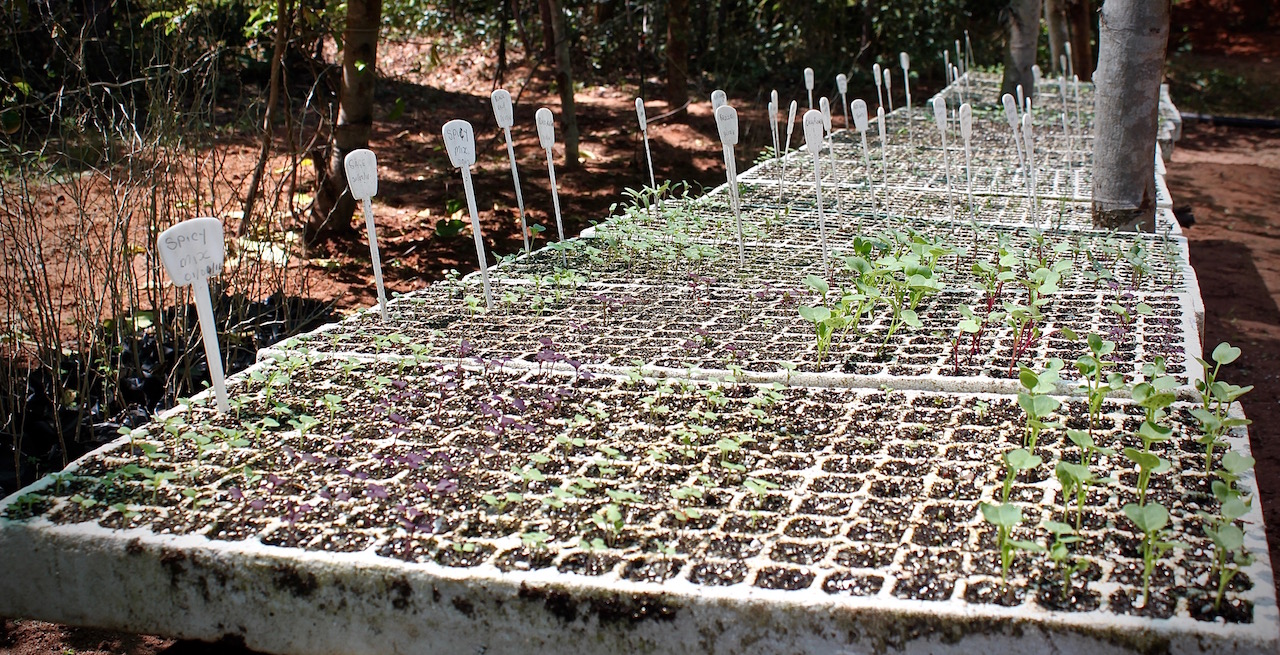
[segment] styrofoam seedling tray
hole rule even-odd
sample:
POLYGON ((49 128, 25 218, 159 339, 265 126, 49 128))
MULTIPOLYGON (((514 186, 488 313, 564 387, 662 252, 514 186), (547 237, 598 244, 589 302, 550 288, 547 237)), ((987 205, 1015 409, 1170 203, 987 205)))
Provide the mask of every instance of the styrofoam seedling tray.
MULTIPOLYGON (((960 306, 982 307, 981 291, 949 286, 916 309, 923 324, 919 329, 902 326, 895 338, 882 346, 891 318, 882 306, 862 321, 863 335, 839 334, 819 365, 813 327, 798 315, 797 305, 821 303, 797 278, 779 281, 759 280, 747 285, 693 273, 685 284, 587 284, 555 292, 507 283, 494 310, 479 313, 462 305, 453 291, 401 296, 391 323, 383 326, 365 314, 288 341, 283 348, 263 352, 266 356, 286 351, 447 358, 474 356, 490 360, 540 362, 549 338, 560 354, 583 365, 623 368, 635 365, 671 369, 738 367, 753 374, 769 374, 794 361, 801 371, 847 372, 876 383, 883 375, 899 378, 954 378, 966 390, 973 390, 966 378, 997 380, 1007 378, 1014 329, 1005 323, 990 326, 975 354, 956 361, 953 340, 959 334, 960 306)), ((1158 354, 1167 357, 1169 372, 1188 384, 1202 375, 1195 358, 1201 353, 1190 301, 1180 294, 1124 294, 1101 291, 1054 293, 1041 324, 1042 336, 1019 360, 1039 368, 1053 356, 1072 362, 1087 351, 1083 342, 1068 343, 1056 331, 1067 326, 1082 336, 1094 331, 1117 342, 1122 353, 1117 371, 1134 376, 1158 354), (1143 301, 1155 310, 1124 325, 1107 307, 1119 299, 1132 310, 1143 301)), ((1006 288, 1000 299, 1016 302, 1025 294, 1006 288)), ((841 283, 838 279, 831 293, 838 294, 841 283)), ((1073 380, 1074 369, 1062 375, 1073 380)))
MULTIPOLYGON (((576 254, 572 267, 592 281, 635 281, 639 278, 684 283, 690 270, 698 270, 721 279, 800 279, 818 264, 817 218, 812 206, 795 204, 780 216, 768 209, 748 211, 743 222, 756 237, 749 243, 753 251, 741 273, 733 269, 730 250, 732 218, 727 209, 708 205, 699 210, 697 223, 688 226, 688 232, 658 230, 615 222, 600 227, 591 257, 576 254), (638 249, 677 239, 682 246, 663 251, 661 256, 638 249), (679 253, 684 244, 710 246, 698 250, 696 262, 679 253), (639 245, 627 246, 628 239, 635 239, 639 245)), ((1066 273, 1060 287, 1077 290, 1110 289, 1110 279, 1098 276, 1098 267, 1105 267, 1118 289, 1157 292, 1198 290, 1189 262, 1185 239, 1132 233, 1109 233, 1078 231, 1044 232, 1049 246, 1071 243, 1072 269, 1066 273), (1133 266, 1126 261, 1116 261, 1137 242, 1146 249, 1149 269, 1139 287, 1133 288, 1133 266)), ((861 207, 866 216, 836 215, 828 226, 832 253, 848 252, 855 238, 886 238, 886 230, 910 231, 928 237, 941 238, 944 244, 967 251, 964 259, 955 265, 953 257, 945 258, 937 273, 949 283, 964 285, 977 282, 971 271, 974 256, 981 254, 985 260, 994 262, 997 239, 1008 239, 1008 245, 1026 250, 1036 245, 1031 229, 961 225, 953 230, 946 221, 870 216, 869 207, 861 207)), ((550 254, 516 261, 506 271, 523 274, 552 272, 550 254)))
MULTIPOLYGON (((78 460, 60 480, 49 476, 0 503, 0 544, 11 573, 0 579, 0 614, 206 640, 234 637, 256 651, 299 654, 441 650, 504 652, 540 647, 579 652, 749 652, 862 650, 976 652, 1070 649, 1109 652, 1267 652, 1277 647, 1277 612, 1259 503, 1244 518, 1248 547, 1257 557, 1228 601, 1247 609, 1249 624, 1194 619, 1204 595, 1206 543, 1193 512, 1209 504, 1200 449, 1183 431, 1163 452, 1177 470, 1152 485, 1172 509, 1174 537, 1197 546, 1165 556, 1154 591, 1174 603, 1149 619, 1131 608, 1137 589, 1131 530, 1118 507, 1134 493, 1119 457, 1096 464, 1097 471, 1119 480, 1092 498, 1078 551, 1096 570, 1071 606, 1059 606, 1052 569, 1041 556, 1019 555, 1007 587, 1001 583, 991 529, 979 519, 978 503, 992 500, 1001 483, 1000 454, 1021 441, 1020 411, 1009 396, 683 384, 432 366, 401 369, 391 362, 345 373, 339 361, 319 362, 274 388, 273 401, 303 408, 319 390, 341 396, 354 410, 339 422, 263 432, 258 448, 216 448, 195 462, 193 443, 150 424, 143 439, 171 457, 156 465, 119 440, 78 460), (112 494, 133 516, 103 503, 85 507, 85 496, 108 495, 95 481, 130 464, 180 474, 156 493, 125 475, 112 494), (624 522, 616 535, 593 526, 586 518, 612 500, 624 522), (522 495, 502 512, 485 509, 485 493, 522 495), (450 383, 458 389, 445 405, 414 400, 450 383), (734 426, 686 441, 681 431, 702 424, 734 426), (577 488, 558 510, 537 507, 572 483, 577 488), (744 485, 746 477, 777 486, 758 496, 744 485), (671 491, 695 486, 703 493, 679 502, 671 491), (745 468, 740 475, 715 464, 724 456, 745 468), (521 535, 546 534, 542 546, 523 546, 521 535), (532 429, 490 430, 506 420, 532 429), (716 441, 742 440, 726 455, 716 441), (584 549, 581 536, 601 540, 599 548, 584 549), (541 480, 516 475, 540 466, 541 480), (656 402, 676 409, 660 414, 648 409, 656 402), (262 477, 247 482, 243 464, 262 477), (583 441, 566 448, 555 436, 583 441)), ((1034 524, 1060 513, 1056 483, 1047 473, 1018 480, 1013 499, 1031 520, 1014 535, 1044 541, 1034 524)), ((222 441, 208 409, 177 411, 188 430, 222 441)), ((232 378, 251 423, 266 406, 243 373, 232 378)), ((1060 437, 1045 436, 1038 451, 1051 462, 1077 453, 1060 437)), ((1122 425, 1142 412, 1120 400, 1106 406, 1107 421, 1122 425)), ((1228 447, 1247 455, 1248 436, 1241 430, 1228 437, 1228 447)), ((1105 430, 1096 435, 1103 445, 1121 445, 1119 432, 1105 430)), ((1249 473, 1238 484, 1256 497, 1256 479, 1249 473)))
MULTIPOLYGON (((941 166, 921 165, 908 150, 891 146, 887 166, 888 187, 942 194, 946 193, 945 172, 941 166)), ((1026 185, 1021 168, 1014 164, 974 166, 973 171, 973 191, 975 195, 1025 195, 1026 185)), ((1078 167, 1070 169, 1055 168, 1038 170, 1037 183, 1045 187, 1042 196, 1047 199, 1063 198, 1079 201, 1091 198, 1090 173, 1078 167)), ((862 159, 837 160, 839 179, 828 168, 824 171, 823 184, 838 184, 855 188, 866 188, 866 179, 862 159)), ((770 162, 756 167, 739 177, 740 182, 777 186, 779 167, 770 162)), ((812 177, 797 174, 793 167, 785 181, 793 185, 809 183, 812 177)), ((883 174, 878 151, 871 167, 883 174)), ((882 176, 875 179, 875 188, 883 188, 882 176)), ((963 148, 953 153, 963 159, 963 148)))

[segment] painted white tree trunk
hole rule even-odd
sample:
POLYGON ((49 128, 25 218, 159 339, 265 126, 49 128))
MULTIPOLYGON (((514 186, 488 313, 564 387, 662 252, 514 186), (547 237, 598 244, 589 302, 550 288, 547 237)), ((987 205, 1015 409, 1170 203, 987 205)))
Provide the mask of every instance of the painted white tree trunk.
POLYGON ((1169 0, 1106 0, 1101 8, 1099 36, 1099 62, 1095 75, 1095 155, 1093 177, 1093 222, 1099 228, 1154 229, 1155 206, 1154 157, 1158 120, 1159 93, 1169 32, 1171 4, 1169 0))
POLYGON ((1032 67, 1036 62, 1036 54, 1042 5, 1042 0, 1012 0, 1002 13, 1006 33, 1004 72, 1001 93, 1015 93, 1017 85, 1022 85, 1027 97, 1035 97, 1035 88, 1032 67))

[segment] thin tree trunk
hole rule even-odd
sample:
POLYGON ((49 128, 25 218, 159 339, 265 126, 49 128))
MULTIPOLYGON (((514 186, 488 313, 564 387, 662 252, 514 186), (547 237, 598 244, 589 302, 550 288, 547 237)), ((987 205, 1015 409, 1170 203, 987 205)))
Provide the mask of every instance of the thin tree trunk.
POLYGON ((356 204, 350 193, 345 175, 344 160, 347 154, 354 150, 368 147, 372 130, 378 32, 381 14, 381 0, 348 0, 347 18, 343 33, 342 78, 339 96, 339 113, 325 165, 317 161, 317 168, 324 166, 325 170, 317 172, 322 180, 306 235, 308 243, 340 234, 348 237, 358 233, 350 223, 356 204))
POLYGON ((549 58, 554 56, 556 41, 553 25, 552 14, 550 0, 538 0, 538 5, 543 34, 543 56, 549 58))
POLYGON ((561 130, 565 146, 565 170, 578 169, 579 131, 576 119, 575 91, 570 57, 569 34, 560 0, 547 0, 555 42, 555 58, 557 66, 556 78, 561 102, 561 130))
POLYGON ((1041 11, 1041 0, 1013 0, 1002 13, 1006 36, 1002 93, 1015 94, 1017 85, 1022 85, 1024 93, 1027 97, 1034 97, 1035 91, 1032 67, 1035 63, 1041 11))
POLYGON ((520 7, 520 0, 510 0, 513 18, 518 36, 524 49, 524 56, 527 61, 533 59, 533 48, 532 43, 526 29, 520 7))
POLYGON ((1102 229, 1153 229, 1155 209, 1154 160, 1158 120, 1159 93, 1169 32, 1171 0, 1105 0, 1101 11, 1099 35, 1099 65, 1095 78, 1095 161, 1093 173, 1093 223, 1102 229))
MULTIPOLYGON (((665 97, 671 109, 676 110, 688 102, 689 22, 689 0, 670 0, 667 7, 668 23, 666 51, 666 82, 665 97)), ((678 120, 687 121, 687 112, 680 111, 675 115, 678 120)))
POLYGON ((280 93, 281 69, 289 36, 292 30, 292 9, 289 5, 289 0, 277 0, 277 21, 270 72, 268 97, 263 120, 263 138, 258 158, 249 184, 249 188, 242 208, 241 227, 241 234, 247 233, 247 227, 252 220, 253 212, 273 137, 273 124, 280 93))
POLYGON ((1093 31, 1094 14, 1092 0, 1068 0, 1068 13, 1070 25, 1070 35, 1074 72, 1081 81, 1091 81, 1093 70, 1093 31))
MULTIPOLYGON (((1069 37, 1067 13, 1067 0, 1044 0, 1044 12, 1052 61, 1048 70, 1056 71, 1060 70, 1065 74, 1066 69, 1062 64, 1062 58, 1066 53, 1065 45, 1069 42, 1069 37)), ((1076 48, 1073 43, 1072 49, 1076 48)))

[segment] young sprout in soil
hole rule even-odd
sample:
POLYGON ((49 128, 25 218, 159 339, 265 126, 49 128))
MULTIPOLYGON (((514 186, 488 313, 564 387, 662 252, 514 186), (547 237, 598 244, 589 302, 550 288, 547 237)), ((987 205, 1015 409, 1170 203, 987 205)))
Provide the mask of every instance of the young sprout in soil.
POLYGON ((1168 540, 1169 532, 1166 528, 1169 522, 1169 514, 1165 507, 1158 503, 1146 504, 1129 503, 1123 507, 1124 513, 1138 528, 1143 534, 1141 549, 1143 560, 1143 599, 1142 606, 1147 606, 1149 598, 1150 579, 1158 560, 1171 548, 1185 548, 1186 544, 1168 540))
POLYGON ((1064 461, 1059 461, 1055 468, 1055 476, 1062 487, 1063 515, 1065 521, 1068 515, 1070 501, 1074 494, 1077 510, 1075 528, 1081 529, 1083 510, 1089 487, 1105 484, 1110 480, 1096 478, 1092 471, 1086 464, 1074 464, 1064 461))
POLYGON ((1001 503, 1007 503, 1012 490, 1012 486, 1019 472, 1036 468, 1042 463, 1041 457, 1033 454, 1027 450, 1020 448, 1007 453, 1003 456, 1006 466, 1006 474, 1003 484, 1001 498, 1001 503))
POLYGON ((1072 578, 1076 573, 1080 573, 1088 569, 1090 565, 1089 561, 1072 555, 1067 547, 1071 544, 1081 542, 1081 537, 1075 534, 1077 528, 1073 529, 1069 524, 1053 521, 1046 521, 1043 525, 1053 536, 1053 540, 1048 550, 1048 557, 1058 569, 1062 579, 1062 597, 1064 601, 1068 600, 1072 586, 1072 578))
POLYGON ((1115 450, 1098 446, 1093 439, 1087 432, 1079 430, 1067 429, 1067 437, 1076 445, 1081 448, 1081 465, 1088 467, 1092 465, 1092 461, 1095 454, 1106 456, 1111 456, 1115 454, 1115 450))
POLYGON ((1204 371, 1204 378, 1196 381, 1195 386, 1201 397, 1202 406, 1190 410, 1201 426, 1202 436, 1198 440, 1205 448, 1205 473, 1212 471, 1213 451, 1228 430, 1252 423, 1249 419, 1229 417, 1230 405, 1252 389, 1252 385, 1241 387, 1218 379, 1221 366, 1232 363, 1240 356, 1241 350, 1223 341, 1212 352, 1213 365, 1201 358, 1197 358, 1204 371))
MULTIPOLYGON (((1115 343, 1091 332, 1086 338, 1091 353, 1079 357, 1074 364, 1084 380, 1088 395, 1089 433, 1092 437, 1101 414, 1101 406, 1110 392, 1122 390, 1125 386, 1124 376, 1114 372, 1108 373, 1105 371, 1116 363, 1105 358, 1115 351, 1115 343)), ((1074 340, 1075 334, 1063 329, 1064 336, 1074 340)))
POLYGON ((979 506, 985 520, 997 528, 998 540, 1002 573, 1002 582, 1007 582, 1007 574, 1012 564, 1016 551, 1021 550, 1029 552, 1043 552, 1045 548, 1034 542, 1014 540, 1011 537, 1012 530, 1024 521, 1021 507, 1006 502, 999 505, 994 505, 984 502, 979 506))
POLYGON ((1059 373, 1064 363, 1059 359, 1051 359, 1043 372, 1037 373, 1026 367, 1020 368, 1019 377, 1021 388, 1018 394, 1018 403, 1026 415, 1026 429, 1024 439, 1024 445, 1029 451, 1034 452, 1040 435, 1046 429, 1058 427, 1057 423, 1049 423, 1045 420, 1060 407, 1061 402, 1048 394, 1052 393, 1060 379, 1059 373))
POLYGON ((1214 481, 1211 486, 1214 495, 1220 502, 1224 503, 1233 498, 1240 498, 1244 496, 1235 485, 1242 475, 1254 467, 1256 462, 1253 457, 1242 455, 1235 451, 1227 451, 1223 456, 1221 462, 1221 468, 1213 472, 1220 479, 1214 481))
POLYGON ((1244 531, 1234 523, 1248 511, 1248 505, 1239 498, 1233 498, 1222 503, 1219 515, 1200 514, 1207 522, 1203 529, 1214 545, 1214 571, 1217 575, 1217 587, 1215 595, 1214 610, 1219 609, 1226 590, 1234 577, 1240 573, 1242 568, 1251 565, 1254 559, 1244 546, 1244 531))

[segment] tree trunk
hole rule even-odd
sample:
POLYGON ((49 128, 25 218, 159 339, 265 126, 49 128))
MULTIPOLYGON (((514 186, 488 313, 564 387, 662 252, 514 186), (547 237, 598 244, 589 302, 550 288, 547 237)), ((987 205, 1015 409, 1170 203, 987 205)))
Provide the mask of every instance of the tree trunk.
POLYGON ((263 125, 264 134, 259 156, 252 174, 242 210, 240 229, 242 235, 248 233, 248 226, 252 224, 254 209, 273 138, 273 126, 276 108, 279 101, 281 79, 281 72, 287 44, 292 32, 291 22, 292 8, 288 0, 277 0, 277 10, 276 33, 274 37, 273 57, 271 61, 267 104, 264 112, 263 125))
POLYGON ((557 68, 556 77, 561 103, 561 130, 565 146, 565 170, 571 170, 579 168, 578 154, 579 131, 576 119, 575 90, 570 57, 569 34, 560 0, 547 0, 555 42, 555 56, 557 68))
MULTIPOLYGON (((1069 42, 1067 11, 1067 0, 1044 0, 1044 11, 1052 61, 1048 70, 1053 71, 1061 70, 1065 76, 1066 69, 1062 64, 1062 58, 1066 53, 1065 44, 1069 42)), ((1073 43, 1072 48, 1074 52, 1075 45, 1073 43)))
POLYGON ((353 150, 368 147, 372 129, 376 70, 376 54, 382 4, 380 0, 348 0, 347 16, 343 34, 342 79, 339 95, 339 114, 328 151, 327 164, 317 162, 321 182, 311 220, 308 225, 306 239, 309 243, 340 234, 346 236, 358 233, 350 223, 356 204, 348 189, 343 160, 353 150))
POLYGON ((1101 11, 1099 35, 1099 65, 1095 78, 1095 160, 1093 174, 1093 223, 1102 229, 1154 229, 1155 204, 1154 163, 1158 118, 1159 93, 1169 32, 1171 0, 1105 0, 1101 11))
MULTIPOLYGON (((689 99, 688 86, 689 38, 689 0, 670 0, 667 7, 668 17, 668 24, 666 50, 666 84, 665 95, 670 108, 674 111, 686 104, 689 99)), ((687 121, 687 112, 679 111, 675 116, 682 121, 687 121)))
POLYGON ((1026 97, 1034 97, 1035 91, 1032 67, 1035 63, 1041 10, 1041 0, 1012 0, 1010 4, 1002 13, 1006 36, 1004 70, 1001 93, 1016 94, 1016 86, 1022 85, 1026 97))
POLYGON ((543 34, 543 56, 549 58, 554 56, 556 40, 553 25, 552 14, 550 0, 538 0, 538 5, 543 34))
POLYGON ((1074 72, 1081 81, 1091 81, 1093 70, 1093 28, 1094 14, 1091 0, 1068 0, 1067 5, 1074 72))

